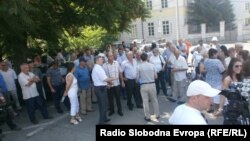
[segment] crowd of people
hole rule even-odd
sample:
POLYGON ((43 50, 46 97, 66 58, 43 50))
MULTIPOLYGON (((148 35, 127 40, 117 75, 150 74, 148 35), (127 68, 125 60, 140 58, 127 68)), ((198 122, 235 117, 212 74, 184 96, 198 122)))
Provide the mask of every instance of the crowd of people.
MULTIPOLYGON (((190 114, 182 111, 190 110, 190 113, 198 111, 198 113, 202 111, 213 112, 214 116, 220 116, 228 103, 225 97, 211 93, 207 93, 205 89, 218 90, 218 91, 229 88, 231 83, 240 81, 244 78, 249 78, 250 67, 249 52, 243 49, 243 44, 236 44, 228 49, 226 46, 219 44, 218 39, 214 37, 211 44, 207 45, 200 40, 198 46, 189 47, 180 39, 177 45, 170 41, 166 42, 163 53, 161 53, 154 42, 150 47, 147 46, 142 50, 134 44, 131 48, 127 48, 123 43, 117 48, 110 48, 103 52, 96 53, 92 53, 90 49, 83 52, 67 53, 67 55, 60 51, 54 58, 49 56, 45 58, 38 55, 19 66, 21 71, 17 76, 15 70, 13 70, 9 60, 2 61, 0 66, 0 85, 1 99, 14 102, 9 107, 9 111, 16 117, 22 110, 22 105, 19 101, 24 101, 28 113, 29 119, 33 124, 37 124, 38 120, 35 115, 35 110, 39 109, 44 119, 52 119, 46 107, 46 101, 51 97, 53 101, 56 111, 60 114, 64 113, 64 108, 70 112, 70 123, 77 124, 82 121, 82 116, 87 116, 88 112, 92 112, 95 110, 91 103, 98 103, 98 108, 100 115, 98 124, 106 124, 110 121, 109 117, 116 113, 120 116, 124 116, 121 99, 127 100, 127 108, 132 111, 135 108, 143 108, 144 111, 145 121, 151 121, 149 104, 153 104, 153 112, 156 118, 160 119, 160 114, 157 95, 161 93, 170 101, 179 104, 184 104, 176 110, 170 120, 170 124, 204 124, 204 120, 197 120, 193 119, 188 122, 179 120, 179 114, 190 114), (195 71, 192 79, 195 83, 191 85, 187 89, 188 83, 187 71, 189 67, 193 67, 195 71), (17 84, 21 86, 22 100, 18 98, 17 91, 17 84), (191 54, 192 57, 191 66, 188 62, 188 58, 191 54), (214 96, 213 102, 209 103, 209 98, 214 96), (62 66, 66 63, 67 71, 62 66), (65 108, 61 107, 63 102, 65 108), (213 105, 211 109, 209 105, 213 105), (198 80, 203 82, 196 82, 198 80)), ((18 126, 12 126, 11 130, 18 126)))

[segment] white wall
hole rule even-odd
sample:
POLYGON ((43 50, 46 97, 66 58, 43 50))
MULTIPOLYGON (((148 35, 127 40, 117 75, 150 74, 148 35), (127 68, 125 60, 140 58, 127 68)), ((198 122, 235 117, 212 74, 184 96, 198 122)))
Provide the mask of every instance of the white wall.
POLYGON ((250 18, 250 15, 249 10, 248 12, 245 8, 245 3, 250 3, 250 0, 230 0, 232 5, 233 5, 234 12, 236 21, 236 23, 238 22, 242 22, 240 23, 245 24, 245 18, 250 18))
MULTIPOLYGON (((147 42, 152 42, 150 41, 162 39, 176 40, 177 36, 177 27, 176 14, 175 12, 170 14, 171 15, 165 14, 167 9, 171 9, 175 11, 176 9, 177 0, 168 0, 168 8, 161 9, 161 0, 152 0, 152 7, 153 5, 151 12, 155 14, 150 18, 143 22, 144 38, 147 42), (169 21, 169 29, 170 33, 166 35, 163 35, 162 21, 169 21), (155 35, 153 36, 149 36, 148 29, 148 23, 150 23, 151 22, 155 23, 154 24, 154 31, 155 35)), ((185 15, 184 15, 180 13, 179 16, 179 30, 180 34, 179 37, 182 38, 187 37, 187 33, 185 25, 185 15)), ((137 20, 132 23, 137 25, 137 36, 138 40, 143 38, 142 33, 142 25, 140 20, 137 20)), ((121 40, 126 42, 130 42, 134 40, 130 33, 122 33, 120 39, 121 40)), ((180 8, 184 6, 186 6, 187 0, 178 0, 178 5, 180 8)))

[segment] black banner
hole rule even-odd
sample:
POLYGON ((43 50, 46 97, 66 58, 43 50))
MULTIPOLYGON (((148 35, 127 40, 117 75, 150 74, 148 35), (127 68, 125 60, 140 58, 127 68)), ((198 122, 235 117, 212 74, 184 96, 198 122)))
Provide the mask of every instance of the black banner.
POLYGON ((175 125, 97 125, 96 128, 96 140, 99 141, 107 140, 110 141, 121 139, 128 139, 137 140, 140 138, 162 138, 167 139, 165 138, 182 139, 187 139, 188 141, 193 140, 211 140, 213 141, 221 139, 219 138, 232 139, 237 139, 237 141, 247 140, 249 141, 250 139, 248 134, 250 134, 250 126, 236 126, 214 125, 208 125, 204 126, 200 125, 183 125, 179 126, 175 125))

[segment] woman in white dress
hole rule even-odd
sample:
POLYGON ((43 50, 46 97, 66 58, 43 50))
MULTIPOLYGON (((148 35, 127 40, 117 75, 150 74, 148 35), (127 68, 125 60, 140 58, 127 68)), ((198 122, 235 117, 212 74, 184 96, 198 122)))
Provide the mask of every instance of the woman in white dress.
POLYGON ((77 124, 82 121, 81 117, 79 115, 79 105, 77 91, 78 93, 78 85, 77 80, 73 74, 75 70, 75 68, 74 63, 69 63, 67 69, 68 67, 68 74, 66 76, 66 88, 64 94, 64 96, 68 96, 70 100, 71 107, 70 112, 71 118, 70 123, 75 124, 77 124))

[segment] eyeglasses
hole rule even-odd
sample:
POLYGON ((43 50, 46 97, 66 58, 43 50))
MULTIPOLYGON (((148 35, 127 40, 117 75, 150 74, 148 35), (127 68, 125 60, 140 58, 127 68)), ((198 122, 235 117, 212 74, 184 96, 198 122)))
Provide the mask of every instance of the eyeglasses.
POLYGON ((238 68, 242 68, 242 65, 236 65, 233 67, 238 68))

